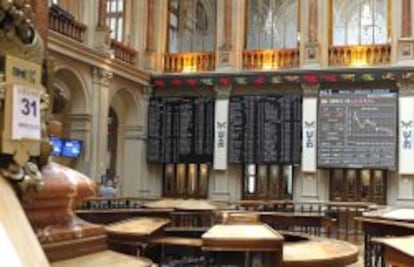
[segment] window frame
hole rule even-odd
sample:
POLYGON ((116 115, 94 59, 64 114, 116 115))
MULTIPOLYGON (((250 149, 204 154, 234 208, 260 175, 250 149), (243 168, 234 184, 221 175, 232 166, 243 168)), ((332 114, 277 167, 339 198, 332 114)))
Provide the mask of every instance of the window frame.
POLYGON ((387 185, 390 175, 390 171, 386 170, 376 169, 329 169, 329 184, 330 200, 337 202, 370 202, 379 204, 383 205, 387 203, 387 185), (363 172, 368 172, 370 179, 368 187, 368 196, 363 198, 363 172), (377 185, 374 179, 376 172, 382 172, 382 189, 380 194, 376 194, 377 189, 377 185), (347 179, 347 173, 355 171, 355 180, 353 186, 349 187, 347 179), (335 182, 335 172, 341 174, 341 178, 335 182), (335 188, 339 188, 338 192, 339 193, 335 192, 335 188))
MULTIPOLYGON (((255 48, 248 48, 249 36, 249 27, 250 23, 249 10, 249 3, 250 2, 246 1, 245 6, 245 23, 244 27, 245 31, 244 37, 245 35, 244 42, 244 50, 264 50, 275 49, 273 50, 280 49, 299 49, 300 47, 300 41, 299 37, 301 32, 301 5, 302 7, 301 1, 303 0, 296 0, 297 4, 297 20, 296 41, 296 47, 286 47, 285 44, 281 47, 277 47, 273 46, 272 48, 261 48, 260 46, 255 48)), ((286 38, 282 38, 284 43, 286 38)), ((261 29, 256 29, 256 33, 259 30, 261 29)))
POLYGON ((243 200, 292 200, 293 198, 295 170, 295 165, 271 164, 242 164, 242 184, 241 195, 243 200), (264 184, 265 192, 261 192, 260 187, 260 169, 265 167, 266 173, 264 180, 265 180, 264 184), (289 195, 288 182, 285 181, 285 171, 287 167, 291 168, 290 172, 291 178, 291 191, 289 195), (254 189, 255 189, 253 193, 248 193, 249 181, 250 178, 254 178, 254 189), (274 176, 272 174, 272 168, 277 167, 277 183, 272 182, 274 176), (254 168, 254 174, 247 174, 249 166, 254 168), (277 187, 272 187, 271 184, 277 184, 277 187))
POLYGON ((211 171, 211 165, 208 163, 163 163, 162 166, 162 193, 164 197, 192 198, 201 199, 206 199, 208 195, 209 176, 211 171), (178 170, 181 166, 185 166, 184 171, 183 183, 182 188, 178 188, 179 183, 178 170), (193 185, 194 191, 191 191, 190 170, 195 164, 195 179, 193 185), (172 169, 172 180, 169 180, 167 176, 167 168, 172 169), (206 173, 202 176, 203 168, 206 173), (170 188, 167 186, 170 185, 170 188))
POLYGON ((126 35, 125 36, 126 18, 126 10, 127 0, 106 0, 106 20, 106 24, 111 31, 111 39, 112 39, 119 42, 124 43, 126 35), (111 2, 115 2, 115 10, 119 9, 118 8, 119 3, 122 2, 122 11, 111 12, 113 11, 107 6, 111 7, 111 2), (114 18, 116 22, 115 23, 115 29, 111 28, 111 22, 110 22, 112 18, 114 18), (122 21, 122 28, 120 32, 118 30, 119 20, 121 19, 122 21), (113 33, 114 31, 114 35, 112 35, 113 33))
MULTIPOLYGON (((370 44, 361 44, 361 38, 359 38, 359 43, 354 46, 357 46, 373 45, 384 44, 389 44, 390 42, 392 31, 391 19, 392 13, 393 12, 392 7, 391 0, 385 0, 386 2, 386 9, 385 9, 387 13, 386 16, 387 21, 386 22, 386 42, 384 43, 376 43, 375 40, 375 36, 372 37, 374 41, 370 44)), ((330 0, 329 3, 329 31, 328 42, 330 46, 353 46, 355 45, 353 44, 348 44, 348 40, 345 40, 345 45, 335 45, 334 42, 334 28, 335 14, 334 9, 335 5, 334 1, 337 1, 335 0, 330 0)))

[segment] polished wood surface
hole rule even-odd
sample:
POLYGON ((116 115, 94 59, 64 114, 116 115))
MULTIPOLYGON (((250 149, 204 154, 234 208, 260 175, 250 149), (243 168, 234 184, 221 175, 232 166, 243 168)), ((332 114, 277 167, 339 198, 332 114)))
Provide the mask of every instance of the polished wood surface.
POLYGON ((124 235, 142 237, 150 236, 151 235, 158 231, 165 226, 170 223, 170 219, 158 218, 136 218, 108 225, 105 229, 108 234, 117 235, 124 235))
POLYGON ((52 263, 51 267, 148 267, 152 266, 152 262, 147 259, 134 257, 111 251, 104 251, 75 258, 56 262, 52 263))
POLYGON ((36 236, 12 187, 11 184, 0 175, 0 247, 1 255, 0 266, 27 267, 36 267, 40 266, 45 267, 50 266, 36 236))
POLYGON ((236 250, 251 251, 278 250, 282 248, 283 237, 266 224, 230 224, 226 225, 222 224, 220 225, 215 225, 202 235, 203 249, 206 250, 236 250))
POLYGON ((162 217, 167 218, 171 215, 169 214, 174 211, 174 209, 156 208, 158 209, 146 208, 134 208, 130 209, 110 209, 88 210, 80 210, 76 211, 77 215, 81 218, 92 223, 107 224, 113 223, 129 219, 135 217, 144 217, 142 216, 149 217, 147 216, 156 217, 162 217))
POLYGON ((358 247, 347 242, 329 239, 317 238, 313 238, 308 241, 290 242, 285 243, 283 247, 283 267, 318 267, 322 266, 327 267, 340 267, 349 265, 357 261, 359 252, 358 247))
POLYGON ((393 266, 400 267, 410 267, 414 266, 414 236, 407 236, 403 237, 399 237, 379 238, 373 238, 372 242, 382 244, 385 250, 384 253, 385 262, 393 266))
POLYGON ((178 246, 199 247, 203 246, 202 245, 202 239, 198 238, 175 237, 171 236, 172 237, 167 236, 168 237, 161 237, 152 239, 151 242, 153 244, 159 244, 169 246, 167 245, 178 246))
POLYGON ((364 242, 364 266, 369 267, 378 266, 378 262, 384 262, 384 254, 381 249, 382 245, 372 241, 378 238, 390 236, 401 236, 414 235, 414 224, 412 218, 414 211, 413 209, 389 208, 385 208, 377 211, 365 212, 362 217, 355 218, 360 222, 365 235, 364 242))

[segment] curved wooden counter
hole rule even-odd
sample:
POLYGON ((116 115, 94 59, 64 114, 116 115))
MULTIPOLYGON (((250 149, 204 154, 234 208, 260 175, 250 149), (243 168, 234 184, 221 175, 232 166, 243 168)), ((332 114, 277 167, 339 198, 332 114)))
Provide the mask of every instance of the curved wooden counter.
POLYGON ((67 260, 59 261, 52 263, 51 267, 89 267, 93 266, 106 267, 151 267, 153 263, 151 260, 145 258, 139 257, 135 257, 126 255, 112 251, 108 251, 100 252, 67 260))
POLYGON ((305 241, 285 243, 283 247, 283 267, 318 267, 322 266, 327 267, 340 267, 349 265, 356 262, 358 259, 359 250, 356 246, 346 242, 330 239, 319 238, 317 239, 312 238, 311 240, 305 241))

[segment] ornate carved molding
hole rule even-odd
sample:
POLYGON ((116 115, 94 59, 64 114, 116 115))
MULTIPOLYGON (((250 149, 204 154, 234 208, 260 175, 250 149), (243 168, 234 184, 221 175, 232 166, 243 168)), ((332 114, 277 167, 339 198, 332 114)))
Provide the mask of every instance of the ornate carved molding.
POLYGON ((319 87, 320 89, 320 85, 319 83, 315 84, 303 83, 301 85, 304 97, 315 97, 318 95, 319 87))
POLYGON ((399 89, 399 95, 402 96, 414 96, 414 76, 413 78, 400 80, 397 83, 397 85, 399 89))
POLYGON ((231 91, 231 86, 216 86, 215 88, 216 94, 216 98, 219 99, 228 99, 230 97, 231 91))
POLYGON ((99 84, 109 85, 109 83, 113 76, 113 72, 102 68, 96 67, 92 67, 92 78, 95 83, 101 83, 99 84))

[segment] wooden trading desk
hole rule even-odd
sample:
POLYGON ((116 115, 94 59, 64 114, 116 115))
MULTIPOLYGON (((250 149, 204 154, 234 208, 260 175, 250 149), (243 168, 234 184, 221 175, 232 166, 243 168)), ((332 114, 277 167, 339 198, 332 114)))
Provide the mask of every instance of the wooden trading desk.
POLYGON ((202 235, 202 248, 207 254, 207 258, 220 261, 228 261, 223 265, 232 264, 242 264, 247 267, 253 266, 272 267, 282 267, 283 236, 265 224, 230 224, 228 225, 216 225, 209 229, 206 233, 202 235))
POLYGON ((150 241, 151 238, 157 237, 162 235, 164 227, 169 224, 170 220, 162 218, 147 218, 136 218, 112 224, 106 227, 106 232, 108 236, 108 244, 111 249, 121 252, 140 255, 142 251, 150 241))
POLYGON ((364 216, 355 219, 361 222, 365 237, 364 238, 365 247, 364 254, 364 267, 372 267, 383 266, 383 255, 381 252, 381 244, 372 242, 376 237, 395 236, 399 236, 414 235, 414 209, 391 209, 387 209, 364 213, 364 216))
POLYGON ((383 238, 373 238, 372 242, 382 244, 384 248, 384 257, 386 264, 390 264, 391 266, 400 267, 414 267, 414 236, 405 236, 407 237, 383 238))
POLYGON ((283 251, 283 267, 340 267, 347 266, 357 261, 359 252, 357 246, 351 244, 343 241, 321 238, 313 238, 308 241, 294 242, 288 242, 284 244, 283 251))
POLYGON ((107 250, 108 251, 100 252, 96 253, 71 259, 60 261, 55 262, 51 264, 51 267, 98 267, 149 267, 153 266, 151 261, 147 259, 138 257, 139 258, 130 256, 107 250))

